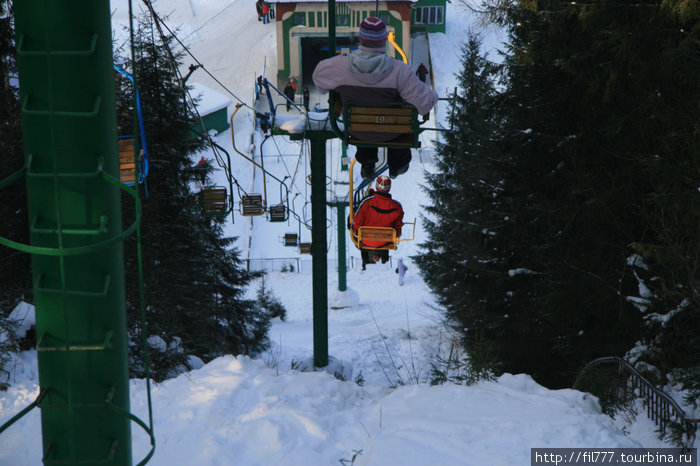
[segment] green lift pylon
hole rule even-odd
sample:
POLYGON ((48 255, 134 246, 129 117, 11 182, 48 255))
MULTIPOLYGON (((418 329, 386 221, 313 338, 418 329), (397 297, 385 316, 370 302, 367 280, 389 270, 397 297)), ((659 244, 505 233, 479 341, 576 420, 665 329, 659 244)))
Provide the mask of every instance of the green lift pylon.
MULTIPOLYGON (((328 347, 328 312, 327 240, 326 222, 327 218, 326 179, 326 141, 337 137, 333 131, 324 129, 307 131, 306 138, 310 140, 311 174, 312 232, 312 241, 311 252, 312 256, 313 304, 314 367, 325 367, 329 364, 328 347)), ((333 56, 335 52, 335 0, 328 1, 329 47, 329 57, 333 56)))
POLYGON ((117 143, 109 0, 23 0, 14 2, 18 69, 20 81, 37 332, 44 464, 132 464, 124 292, 123 238, 118 173, 117 143))

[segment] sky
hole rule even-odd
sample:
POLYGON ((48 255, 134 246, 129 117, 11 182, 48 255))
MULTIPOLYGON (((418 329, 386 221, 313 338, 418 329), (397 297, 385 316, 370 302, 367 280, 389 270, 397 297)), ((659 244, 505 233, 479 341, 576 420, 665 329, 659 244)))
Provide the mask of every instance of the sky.
MULTIPOLYGON (((230 116, 238 101, 245 104, 233 118, 233 128, 213 137, 231 156, 231 173, 246 193, 264 192, 269 205, 281 202, 280 184, 268 176, 266 192, 262 190, 260 171, 235 152, 254 153, 259 163, 262 145, 264 167, 289 187, 290 206, 301 219, 272 224, 263 217, 242 217, 238 211, 225 225, 226 234, 238 237, 235 246, 253 269, 266 269, 265 286, 287 309, 286 321, 274 318, 269 335, 270 350, 255 357, 225 355, 206 364, 193 358, 195 369, 151 387, 156 449, 150 465, 408 465, 529 465, 531 447, 668 447, 655 437, 653 424, 642 415, 634 419, 612 419, 602 414, 593 396, 573 390, 548 390, 525 374, 508 374, 470 386, 449 384, 430 386, 431 369, 453 349, 458 337, 445 323, 437 303, 409 257, 419 253, 418 244, 427 240, 420 221, 421 205, 427 203, 424 176, 435 168, 430 162, 435 132, 422 133, 423 149, 416 151, 409 171, 393 181, 392 195, 403 204, 407 222, 417 218, 414 241, 402 242, 388 264, 374 264, 361 271, 358 251, 345 239, 351 268, 347 272, 347 290, 338 292, 336 210, 328 209, 329 370, 301 371, 313 358, 312 280, 311 257, 281 243, 285 233, 299 233, 302 242, 310 242, 309 163, 308 146, 281 136, 266 139, 254 129, 252 107, 255 77, 263 74, 274 82, 276 62, 274 26, 258 22, 252 2, 221 0, 171 0, 154 3, 193 54, 228 90, 199 69, 190 79, 222 95, 207 95, 206 104, 216 106, 216 99, 231 99, 230 116), (402 286, 395 269, 398 257, 409 267, 402 286)), ((447 33, 430 35, 430 51, 436 77, 435 88, 443 98, 456 85, 461 43, 467 30, 478 29, 476 20, 454 2, 447 4, 447 33)), ((29 466, 42 464, 40 414, 36 408, 0 436, 0 465, 29 466)), ((10 390, 0 393, 0 425, 36 399, 39 390, 36 353, 32 350, 17 355, 10 363, 10 390)), ((328 142, 328 200, 342 199, 348 192, 348 172, 341 169, 338 139, 328 142)), ((131 411, 140 419, 148 421, 146 381, 130 381, 131 411)), ((135 424, 131 424, 134 463, 150 452, 149 436, 135 424)), ((114 37, 125 38, 122 26, 127 23, 126 0, 112 0, 114 37)), ((12 312, 26 329, 35 320, 32 306, 23 303, 12 312)), ((485 53, 505 39, 496 30, 483 29, 485 53)), ((214 152, 207 150, 192 157, 194 165, 202 156, 215 164, 214 152)), ((214 172, 217 184, 227 185, 223 167, 214 172)), ((325 96, 313 95, 311 105, 325 105, 325 96)), ((255 281, 246 292, 253 300, 260 283, 255 281)), ((432 121, 442 121, 445 109, 439 106, 432 121)), ((287 118, 301 118, 292 110, 287 118)), ((359 182, 359 170, 354 171, 355 183, 359 182)))

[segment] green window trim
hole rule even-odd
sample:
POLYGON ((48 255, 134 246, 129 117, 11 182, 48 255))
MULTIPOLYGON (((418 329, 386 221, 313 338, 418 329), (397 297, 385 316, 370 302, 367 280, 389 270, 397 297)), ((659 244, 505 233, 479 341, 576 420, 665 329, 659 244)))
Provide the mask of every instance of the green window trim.
POLYGON ((444 24, 444 6, 423 6, 421 7, 415 7, 414 18, 414 23, 418 25, 437 25, 444 24))

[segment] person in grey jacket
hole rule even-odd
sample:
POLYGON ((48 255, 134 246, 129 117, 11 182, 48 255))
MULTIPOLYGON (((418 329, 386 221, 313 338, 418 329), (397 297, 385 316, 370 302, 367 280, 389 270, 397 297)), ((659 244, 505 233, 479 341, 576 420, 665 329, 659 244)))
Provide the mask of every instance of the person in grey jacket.
MULTIPOLYGON (((359 33, 359 45, 357 50, 350 54, 340 55, 320 61, 311 77, 317 89, 322 95, 334 89, 340 96, 344 104, 351 101, 368 102, 406 102, 414 106, 421 115, 427 115, 438 100, 438 96, 434 90, 419 80, 409 65, 386 55, 386 42, 388 34, 386 27, 381 18, 369 17, 362 21, 359 33)), ((388 148, 389 176, 395 178, 408 170, 411 157, 410 148, 388 148)), ((356 158, 362 165, 362 178, 371 178, 378 159, 378 148, 357 148, 356 158)), ((399 135, 394 133, 363 133, 353 135, 359 139, 378 143, 390 141, 399 135)))

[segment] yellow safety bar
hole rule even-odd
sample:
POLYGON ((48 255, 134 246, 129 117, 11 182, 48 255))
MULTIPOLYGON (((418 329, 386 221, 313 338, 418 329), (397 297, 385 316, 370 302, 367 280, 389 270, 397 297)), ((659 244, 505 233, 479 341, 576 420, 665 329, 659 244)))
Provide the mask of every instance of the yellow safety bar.
POLYGON ((388 40, 392 45, 399 53, 402 57, 404 63, 408 64, 408 60, 407 57, 401 48, 397 43, 395 40, 395 33, 393 32, 389 32, 388 36, 388 40))

